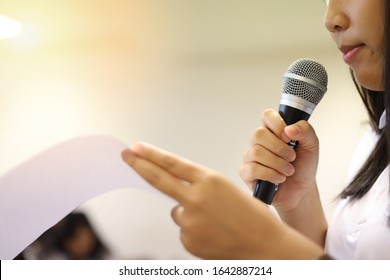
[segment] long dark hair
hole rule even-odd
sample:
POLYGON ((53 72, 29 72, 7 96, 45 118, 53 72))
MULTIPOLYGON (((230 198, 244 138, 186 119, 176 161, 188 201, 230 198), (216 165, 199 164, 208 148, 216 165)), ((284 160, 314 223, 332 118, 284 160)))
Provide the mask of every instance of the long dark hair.
POLYGON ((358 199, 362 197, 367 193, 383 171, 388 165, 390 161, 389 155, 390 145, 390 60, 390 45, 388 44, 390 36, 390 26, 389 22, 390 18, 390 5, 384 0, 384 21, 385 28, 383 41, 384 49, 383 59, 384 59, 383 67, 384 91, 375 91, 369 90, 359 85, 351 72, 355 84, 366 108, 371 126, 374 130, 379 135, 379 139, 375 147, 363 166, 350 183, 342 192, 340 195, 341 198, 349 197, 353 199, 358 199), (381 131, 379 127, 379 121, 382 114, 386 108, 386 116, 387 124, 381 131))

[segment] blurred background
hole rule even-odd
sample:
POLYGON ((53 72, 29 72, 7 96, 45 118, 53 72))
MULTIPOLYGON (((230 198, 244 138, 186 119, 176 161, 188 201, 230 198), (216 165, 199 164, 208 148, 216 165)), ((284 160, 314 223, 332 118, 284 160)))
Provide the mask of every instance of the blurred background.
MULTIPOLYGON (((310 118, 321 141, 321 154, 318 178, 323 203, 328 217, 332 215, 334 198, 344 186, 349 162, 354 149, 366 127, 366 116, 350 78, 349 73, 323 24, 326 7, 323 1, 251 0, 39 0, 2 0, 0 4, 0 77, 0 175, 34 155, 51 146, 74 137, 91 134, 103 134, 113 136, 128 144, 141 140, 157 145, 221 172, 250 194, 238 176, 238 168, 252 132, 260 123, 260 113, 267 108, 278 108, 282 75, 294 60, 304 57, 314 58, 324 65, 329 74, 329 90, 310 118)), ((81 207, 111 251, 124 258, 174 259, 194 259, 180 244, 178 227, 170 219, 170 209, 175 203, 161 195, 137 189, 120 189, 93 199, 81 207)))

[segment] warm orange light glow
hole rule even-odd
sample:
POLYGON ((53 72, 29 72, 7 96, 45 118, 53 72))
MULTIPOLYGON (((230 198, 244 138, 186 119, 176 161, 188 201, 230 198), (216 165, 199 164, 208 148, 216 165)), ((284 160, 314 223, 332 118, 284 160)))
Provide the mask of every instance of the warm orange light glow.
POLYGON ((0 15, 0 39, 4 39, 16 37, 21 33, 22 29, 22 24, 19 22, 6 16, 0 15))

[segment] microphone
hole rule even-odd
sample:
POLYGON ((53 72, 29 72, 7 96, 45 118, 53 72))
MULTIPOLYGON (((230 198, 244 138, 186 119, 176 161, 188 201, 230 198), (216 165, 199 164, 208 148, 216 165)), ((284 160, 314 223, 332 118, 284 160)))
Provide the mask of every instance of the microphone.
MULTIPOLYGON (((282 91, 279 109, 279 113, 287 125, 291 125, 301 120, 308 120, 314 110, 324 95, 327 90, 328 77, 325 68, 315 60, 306 58, 298 59, 290 65, 283 77, 282 84, 282 91)), ((278 188, 277 184, 257 179, 255 182, 255 186, 253 196, 256 197, 265 203, 271 205, 274 197, 278 188)), ((294 149, 297 144, 297 141, 292 140, 287 144, 294 149)))

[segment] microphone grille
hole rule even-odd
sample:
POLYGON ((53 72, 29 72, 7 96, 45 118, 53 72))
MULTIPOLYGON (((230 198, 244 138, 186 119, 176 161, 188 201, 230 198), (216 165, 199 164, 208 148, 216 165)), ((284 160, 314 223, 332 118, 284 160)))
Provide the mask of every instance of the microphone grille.
POLYGON ((308 101, 317 106, 324 95, 327 89, 328 77, 327 73, 324 67, 318 62, 312 59, 302 58, 292 63, 286 72, 283 78, 282 88, 282 92, 286 94, 290 94, 298 97, 308 101))

